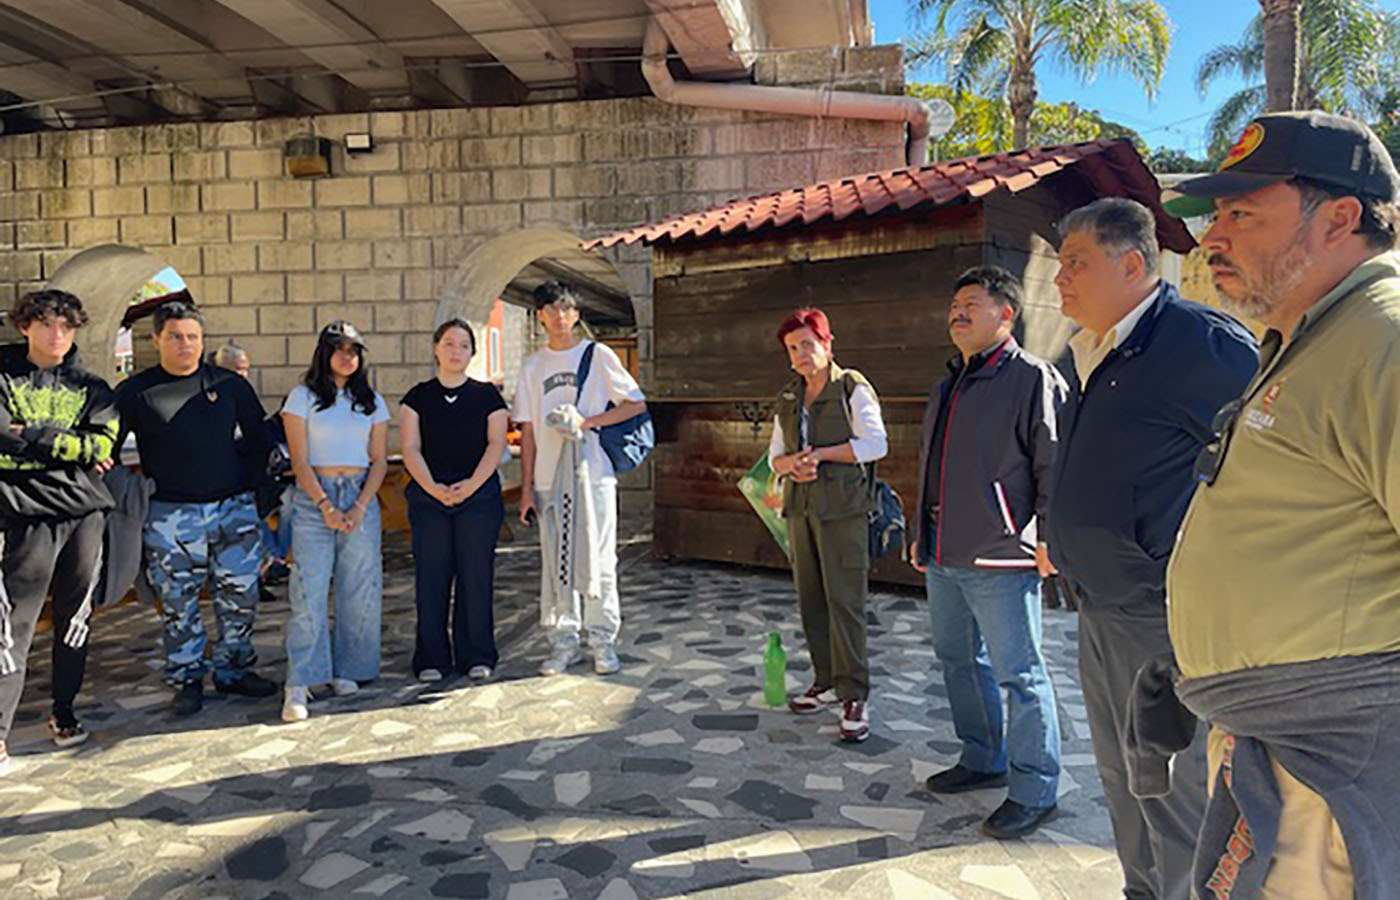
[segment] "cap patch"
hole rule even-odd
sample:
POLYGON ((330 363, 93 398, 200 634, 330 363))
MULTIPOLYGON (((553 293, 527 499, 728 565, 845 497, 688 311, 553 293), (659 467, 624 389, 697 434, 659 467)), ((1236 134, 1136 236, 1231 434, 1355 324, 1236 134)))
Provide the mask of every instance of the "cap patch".
POLYGON ((1262 143, 1264 136, 1264 128, 1259 122, 1252 122, 1245 129, 1230 150, 1220 166, 1221 171, 1240 162, 1254 152, 1262 143))

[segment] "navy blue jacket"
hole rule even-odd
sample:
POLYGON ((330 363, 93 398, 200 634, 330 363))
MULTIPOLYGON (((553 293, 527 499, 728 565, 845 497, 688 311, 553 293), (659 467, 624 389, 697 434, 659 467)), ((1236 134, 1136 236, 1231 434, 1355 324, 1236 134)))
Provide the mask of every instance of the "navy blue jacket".
POLYGON ((960 354, 949 365, 950 375, 931 390, 922 429, 918 505, 911 513, 915 546, 920 563, 992 571, 1033 571, 1038 529, 1050 505, 1050 480, 1057 439, 1057 417, 1069 390, 1056 368, 1026 352, 1010 337, 980 367, 967 374, 960 354), (941 459, 930 460, 940 408, 949 405, 941 459), (929 509, 940 507, 938 522, 930 522, 929 509))
POLYGON ((1083 594, 1085 603, 1100 606, 1134 606, 1160 609, 1163 602, 1166 564, 1194 487, 1193 467, 1202 447, 1212 438, 1211 422, 1220 408, 1240 395, 1258 367, 1258 343, 1244 326, 1221 312, 1183 300, 1174 286, 1164 283, 1155 300, 1127 338, 1109 354, 1065 408, 1052 486, 1053 498, 1046 535, 1051 558, 1083 594))

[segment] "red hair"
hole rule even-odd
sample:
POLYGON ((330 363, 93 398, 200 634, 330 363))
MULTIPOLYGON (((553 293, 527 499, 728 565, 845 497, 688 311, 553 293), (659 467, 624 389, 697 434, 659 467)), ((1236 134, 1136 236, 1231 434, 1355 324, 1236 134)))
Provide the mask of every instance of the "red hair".
POLYGON ((831 344, 833 337, 826 314, 819 309, 811 308, 804 308, 796 310, 784 319, 777 331, 777 339, 780 345, 786 349, 785 338, 788 334, 805 327, 810 329, 819 342, 827 346, 831 344))

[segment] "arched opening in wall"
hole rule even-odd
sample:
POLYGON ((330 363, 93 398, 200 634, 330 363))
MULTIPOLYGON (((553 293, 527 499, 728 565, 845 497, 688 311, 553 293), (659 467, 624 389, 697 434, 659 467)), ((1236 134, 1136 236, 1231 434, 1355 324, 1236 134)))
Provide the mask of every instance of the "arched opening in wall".
POLYGON ((435 324, 459 316, 479 330, 480 348, 472 366, 471 376, 494 382, 512 392, 521 360, 544 341, 533 311, 531 292, 540 284, 553 279, 573 287, 580 300, 580 320, 586 335, 611 346, 636 375, 639 365, 637 312, 623 275, 606 257, 581 249, 581 238, 567 230, 549 227, 532 227, 502 234, 480 243, 462 260, 438 297, 435 324))
POLYGON ((159 298, 185 290, 184 280, 164 260, 138 248, 112 244, 90 248, 72 257, 56 271, 46 286, 70 292, 80 299, 89 315, 89 324, 81 338, 81 348, 86 366, 114 385, 127 374, 154 364, 154 349, 139 321, 131 329, 129 316, 148 311, 140 307, 159 298))
MULTIPOLYGON (((635 375, 639 373, 638 311, 627 283, 646 283, 646 272, 621 272, 607 257, 581 249, 581 237, 559 227, 533 227, 501 234, 477 245, 464 257, 439 295, 434 319, 435 325, 457 316, 466 320, 478 333, 478 351, 469 371, 471 377, 496 382, 509 402, 513 397, 523 358, 544 344, 545 337, 533 309, 532 290, 545 281, 556 280, 573 287, 580 301, 580 323, 587 336, 611 346, 635 375)), ((507 495, 519 488, 518 458, 511 459, 503 470, 507 495)), ((622 479, 622 488, 646 488, 650 475, 633 473, 622 479)), ((512 432, 513 458, 518 452, 518 435, 512 432)))

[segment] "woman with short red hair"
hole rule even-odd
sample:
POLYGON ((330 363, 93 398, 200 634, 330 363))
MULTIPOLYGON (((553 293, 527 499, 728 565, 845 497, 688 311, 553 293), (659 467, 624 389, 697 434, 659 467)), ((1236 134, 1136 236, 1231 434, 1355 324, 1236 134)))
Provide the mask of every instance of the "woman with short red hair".
POLYGON ((861 742, 869 736, 865 606, 868 572, 868 514, 874 506, 873 471, 864 466, 885 456, 888 441, 874 387, 857 371, 838 367, 832 356, 833 337, 827 316, 819 309, 798 309, 783 321, 776 335, 797 375, 780 391, 769 453, 771 467, 783 484, 783 515, 787 522, 789 550, 803 628, 813 664, 814 684, 788 702, 792 713, 808 714, 841 705, 840 738, 846 742, 861 742))

